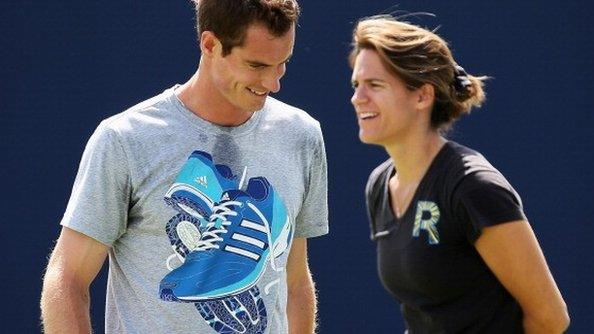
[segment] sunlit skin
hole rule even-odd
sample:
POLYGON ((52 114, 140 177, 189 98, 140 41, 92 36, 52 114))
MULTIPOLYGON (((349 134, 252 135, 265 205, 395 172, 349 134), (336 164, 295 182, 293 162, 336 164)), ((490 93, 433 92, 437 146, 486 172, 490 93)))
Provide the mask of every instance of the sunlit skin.
MULTIPOLYGON (((176 88, 175 92, 186 108, 202 119, 221 126, 237 126, 243 124, 257 111, 263 108, 267 95, 280 91, 280 80, 285 73, 287 63, 292 54, 295 37, 295 26, 282 36, 273 36, 266 27, 257 24, 247 27, 245 41, 239 46, 233 47, 230 53, 224 56, 222 45, 215 35, 208 30, 200 35, 200 67, 186 83, 176 88)), ((45 276, 41 303, 44 329, 48 333, 91 333, 89 287, 105 260, 109 250, 108 246, 65 226, 54 250, 45 276)), ((285 314, 290 333, 315 333, 316 296, 307 258, 307 238, 294 237, 286 266, 287 285, 286 289, 287 305, 285 314)))
POLYGON ((356 57, 351 81, 354 89, 354 93, 351 100, 356 112, 359 126, 359 138, 363 143, 381 145, 386 149, 398 171, 390 180, 389 186, 394 214, 398 217, 407 209, 413 194, 419 182, 433 158, 446 141, 439 134, 430 124, 430 115, 434 100, 434 91, 431 85, 426 84, 416 89, 411 89, 382 63, 379 54, 374 50, 362 49, 356 57))
POLYGON ((356 58, 351 81, 354 91, 351 101, 356 111, 359 127, 359 138, 364 143, 388 146, 395 142, 401 141, 406 136, 410 128, 421 122, 422 115, 418 112, 417 105, 418 93, 407 88, 404 82, 386 69, 376 51, 367 49, 362 49, 356 58))
POLYGON ((188 108, 202 118, 219 125, 228 126, 240 125, 249 119, 254 112, 263 108, 267 96, 280 90, 280 80, 285 73, 287 64, 292 54, 295 37, 295 28, 291 27, 289 31, 280 37, 272 35, 264 25, 255 24, 248 27, 243 45, 232 48, 230 53, 224 56, 221 43, 212 32, 206 31, 201 35, 201 48, 202 54, 200 66, 197 72, 188 83, 184 84, 178 91, 180 98, 188 108))
MULTIPOLYGON (((429 123, 434 100, 434 87, 426 84, 414 90, 408 89, 402 81, 385 67, 376 51, 364 49, 356 56, 352 78, 354 92, 351 101, 355 108, 359 126, 359 137, 364 143, 381 145, 386 149, 398 172, 389 179, 390 205, 395 217, 401 217, 409 207, 414 194, 427 169, 446 141, 429 123)), ((485 263, 522 307, 524 329, 526 333, 561 333, 567 328, 569 321, 566 306, 548 268, 540 247, 528 222, 522 220, 483 228, 480 236, 474 245, 485 263)))

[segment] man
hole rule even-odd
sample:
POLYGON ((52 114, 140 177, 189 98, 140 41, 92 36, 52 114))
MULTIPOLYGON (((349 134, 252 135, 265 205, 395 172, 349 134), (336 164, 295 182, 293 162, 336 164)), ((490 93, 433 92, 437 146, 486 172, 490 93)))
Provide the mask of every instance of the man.
POLYGON ((107 333, 313 333, 315 325, 316 299, 307 260, 306 238, 327 234, 326 159, 319 123, 305 113, 267 96, 280 90, 280 81, 292 52, 299 7, 295 0, 201 0, 196 3, 201 52, 200 67, 191 79, 102 122, 89 141, 83 155, 70 200, 61 224, 63 228, 45 274, 41 303, 44 328, 47 333, 91 332, 89 309, 89 286, 109 255, 109 271, 105 325, 107 333))

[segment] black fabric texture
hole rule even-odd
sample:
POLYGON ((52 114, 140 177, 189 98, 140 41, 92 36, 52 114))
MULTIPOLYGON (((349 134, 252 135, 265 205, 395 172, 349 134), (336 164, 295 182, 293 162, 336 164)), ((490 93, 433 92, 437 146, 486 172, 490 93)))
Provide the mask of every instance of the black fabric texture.
POLYGON ((365 192, 372 239, 376 242, 378 270, 381 282, 400 304, 409 334, 426 333, 522 333, 522 314, 519 305, 500 283, 484 262, 474 247, 474 243, 480 236, 481 230, 486 227, 519 220, 525 220, 520 197, 503 176, 479 153, 449 140, 434 159, 420 183, 408 207, 398 219, 391 210, 388 181, 396 172, 394 166, 390 160, 383 163, 371 173, 365 192))

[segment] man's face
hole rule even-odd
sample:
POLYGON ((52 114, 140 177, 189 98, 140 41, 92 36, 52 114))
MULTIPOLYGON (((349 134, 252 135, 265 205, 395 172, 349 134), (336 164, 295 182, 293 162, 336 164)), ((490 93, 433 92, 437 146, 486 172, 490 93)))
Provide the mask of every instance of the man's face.
POLYGON ((252 112, 262 109, 268 94, 278 92, 280 88, 280 80, 286 70, 286 64, 292 54, 295 36, 295 28, 293 27, 283 36, 277 37, 271 34, 265 26, 257 24, 253 24, 248 27, 243 45, 234 47, 228 55, 222 57, 222 47, 217 47, 212 59, 212 70, 211 74, 214 87, 228 103, 242 111, 252 112))

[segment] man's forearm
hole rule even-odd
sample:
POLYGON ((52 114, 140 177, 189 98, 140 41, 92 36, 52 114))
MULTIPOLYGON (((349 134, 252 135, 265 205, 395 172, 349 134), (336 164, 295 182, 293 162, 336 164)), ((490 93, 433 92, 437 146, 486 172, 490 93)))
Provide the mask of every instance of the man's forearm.
POLYGON ((41 308, 43 328, 44 332, 49 334, 58 333, 92 333, 89 311, 90 303, 88 288, 82 288, 78 287, 74 284, 69 284, 64 280, 59 277, 47 277, 52 273, 47 273, 44 283, 41 300, 41 308))
POLYGON ((287 312, 289 325, 289 334, 310 334, 315 332, 316 324, 317 303, 316 298, 314 285, 310 276, 309 279, 302 285, 294 289, 289 289, 288 296, 287 312))

